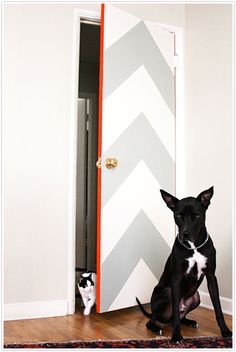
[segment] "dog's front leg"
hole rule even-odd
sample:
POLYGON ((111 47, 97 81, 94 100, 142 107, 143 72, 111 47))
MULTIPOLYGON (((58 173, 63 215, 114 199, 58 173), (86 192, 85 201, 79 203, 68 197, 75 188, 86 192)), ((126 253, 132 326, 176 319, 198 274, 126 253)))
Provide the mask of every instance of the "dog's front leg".
POLYGON ((225 322, 221 307, 221 305, 219 297, 219 292, 217 280, 215 274, 211 273, 207 273, 206 275, 208 288, 210 295, 214 308, 217 322, 220 329, 223 337, 229 337, 233 336, 231 331, 227 326, 225 322))
POLYGON ((179 344, 183 339, 180 329, 180 314, 179 310, 180 296, 180 278, 176 278, 176 274, 172 279, 172 324, 173 328, 171 341, 174 343, 179 344))

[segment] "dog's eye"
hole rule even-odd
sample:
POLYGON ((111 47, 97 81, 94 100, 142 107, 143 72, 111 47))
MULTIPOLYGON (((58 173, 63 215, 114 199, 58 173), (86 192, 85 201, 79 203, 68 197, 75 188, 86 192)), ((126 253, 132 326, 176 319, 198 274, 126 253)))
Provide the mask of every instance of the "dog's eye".
POLYGON ((194 214, 194 218, 200 218, 200 214, 194 214))
POLYGON ((176 217, 179 219, 183 218, 182 217, 182 215, 180 214, 176 214, 176 217))

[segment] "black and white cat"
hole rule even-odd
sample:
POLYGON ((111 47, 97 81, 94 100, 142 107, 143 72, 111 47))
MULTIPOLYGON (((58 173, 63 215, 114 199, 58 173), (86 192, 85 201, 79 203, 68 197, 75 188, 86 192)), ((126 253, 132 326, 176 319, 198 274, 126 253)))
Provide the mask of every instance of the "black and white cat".
POLYGON ((96 274, 93 272, 87 272, 82 274, 78 283, 78 288, 82 298, 85 307, 84 311, 84 315, 89 315, 92 307, 95 303, 96 299, 96 274))

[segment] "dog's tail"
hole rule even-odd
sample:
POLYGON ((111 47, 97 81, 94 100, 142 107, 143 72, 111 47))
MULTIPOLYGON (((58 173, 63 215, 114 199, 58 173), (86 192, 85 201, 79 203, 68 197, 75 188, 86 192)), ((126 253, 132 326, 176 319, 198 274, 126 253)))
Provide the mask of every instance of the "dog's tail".
POLYGON ((138 304, 140 309, 145 316, 149 318, 151 318, 152 315, 146 311, 141 303, 136 296, 136 300, 138 304))

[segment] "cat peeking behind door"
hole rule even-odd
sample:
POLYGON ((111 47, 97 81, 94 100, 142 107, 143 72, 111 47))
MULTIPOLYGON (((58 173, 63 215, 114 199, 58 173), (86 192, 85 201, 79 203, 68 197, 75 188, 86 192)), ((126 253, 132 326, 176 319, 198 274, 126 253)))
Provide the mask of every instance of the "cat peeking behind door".
POLYGON ((78 284, 78 288, 82 298, 84 305, 85 309, 84 310, 84 315, 89 315, 92 307, 95 303, 96 299, 96 274, 93 272, 87 272, 82 274, 79 280, 78 284))

